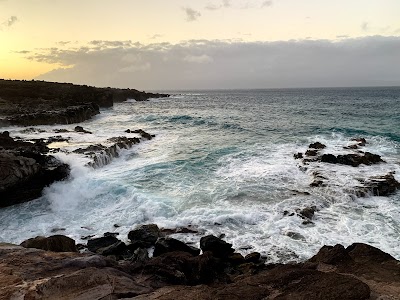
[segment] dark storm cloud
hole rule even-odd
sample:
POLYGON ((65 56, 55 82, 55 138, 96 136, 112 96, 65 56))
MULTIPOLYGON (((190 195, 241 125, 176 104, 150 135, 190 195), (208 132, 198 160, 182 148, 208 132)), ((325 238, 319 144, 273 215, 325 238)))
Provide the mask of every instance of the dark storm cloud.
POLYGON ((184 7, 183 10, 185 11, 186 15, 186 20, 189 22, 196 21, 201 15, 201 13, 200 12, 193 9, 189 7, 184 7))
POLYGON ((342 39, 337 41, 323 40, 299 40, 268 42, 248 42, 195 40, 183 42, 178 44, 160 43, 127 47, 106 48, 98 50, 88 47, 67 50, 53 48, 26 55, 33 60, 54 63, 68 67, 57 69, 42 75, 38 79, 57 81, 67 81, 102 86, 114 86, 144 89, 193 89, 300 87, 346 86, 400 85, 400 70, 397 65, 400 60, 400 37, 391 37, 373 36, 364 38, 342 39))

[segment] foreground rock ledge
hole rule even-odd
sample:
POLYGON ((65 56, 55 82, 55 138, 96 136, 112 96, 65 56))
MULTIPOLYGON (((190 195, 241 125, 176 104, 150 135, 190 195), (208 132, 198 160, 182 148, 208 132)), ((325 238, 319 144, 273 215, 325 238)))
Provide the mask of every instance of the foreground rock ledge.
POLYGON ((400 264, 393 257, 369 245, 357 243, 345 248, 341 245, 323 247, 314 257, 303 263, 283 265, 255 265, 251 263, 240 264, 241 272, 231 277, 232 270, 221 268, 222 262, 209 251, 195 257, 185 252, 170 252, 141 263, 127 261, 117 262, 104 256, 71 252, 53 252, 35 249, 29 249, 9 244, 0 244, 0 299, 168 299, 174 300, 185 299, 341 299, 400 299, 400 264), (179 278, 190 272, 200 283, 176 284, 166 282, 165 278, 172 276, 179 278))

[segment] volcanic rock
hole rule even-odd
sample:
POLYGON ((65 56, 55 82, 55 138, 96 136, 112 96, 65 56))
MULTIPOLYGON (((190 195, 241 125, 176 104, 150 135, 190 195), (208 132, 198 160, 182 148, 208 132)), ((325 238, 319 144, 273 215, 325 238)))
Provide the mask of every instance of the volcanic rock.
POLYGON ((129 232, 128 234, 128 238, 129 238, 132 244, 136 244, 141 245, 141 246, 146 248, 155 245, 156 242, 159 237, 161 237, 161 233, 160 230, 156 224, 148 224, 146 225, 142 225, 138 228, 129 232))
POLYGON ((117 243, 120 242, 116 237, 112 236, 104 236, 106 237, 102 237, 88 240, 87 245, 88 250, 92 252, 97 252, 99 249, 108 247, 117 243))
POLYGON ((387 196, 396 192, 400 187, 400 183, 394 177, 393 173, 390 173, 383 176, 376 176, 370 178, 364 182, 364 186, 356 191, 356 196, 365 196, 370 193, 375 196, 387 196))
POLYGON ((133 130, 129 132, 131 133, 135 133, 140 134, 142 138, 144 138, 148 140, 150 140, 154 137, 156 136, 154 135, 152 135, 148 133, 141 129, 137 129, 139 130, 133 130))
POLYGON ((260 261, 261 255, 259 252, 252 252, 245 256, 245 261, 249 263, 258 263, 260 261))
POLYGON ((294 154, 294 159, 302 159, 303 157, 303 153, 299 152, 294 154))
POLYGON ((187 252, 194 256, 196 256, 200 254, 200 249, 190 246, 176 239, 168 237, 164 237, 166 238, 160 238, 156 241, 153 256, 159 256, 164 253, 178 251, 187 252))
POLYGON ((306 156, 317 156, 318 152, 318 150, 316 150, 308 149, 305 153, 306 156))
POLYGON ((376 164, 383 162, 384 162, 379 155, 370 153, 366 151, 363 155, 353 154, 348 154, 335 156, 331 154, 325 154, 321 156, 321 161, 324 162, 335 164, 352 165, 350 166, 356 167, 360 165, 361 164, 369 165, 376 164))
POLYGON ((226 242, 219 238, 212 235, 207 235, 209 236, 202 237, 200 240, 200 247, 203 252, 209 251, 212 252, 215 257, 226 259, 228 257, 234 252, 234 249, 232 248, 232 244, 226 242))
POLYGON ((104 257, 68 252, 61 253, 51 252, 35 249, 26 249, 22 247, 9 245, 0 245, 0 299, 114 299, 130 297, 150 293, 153 289, 136 282, 130 275, 117 269, 115 263, 104 257))
POLYGON ((298 214, 303 218, 308 219, 312 219, 316 211, 316 207, 314 206, 310 206, 312 207, 307 207, 301 210, 300 210, 298 214))
POLYGON ((359 146, 365 146, 367 142, 365 138, 354 138, 350 140, 353 141, 357 142, 359 146))
POLYGON ((139 272, 141 273, 155 275, 158 279, 167 283, 176 285, 183 284, 188 285, 205 284, 210 283, 220 276, 225 277, 223 273, 223 266, 219 260, 212 256, 210 252, 205 253, 199 256, 193 256, 189 253, 185 252, 168 252, 150 260, 143 266, 138 265, 138 269, 132 270, 136 273, 139 272))
POLYGON ((11 125, 29 126, 30 125, 42 125, 65 124, 69 124, 82 122, 100 113, 98 104, 93 103, 87 103, 78 105, 70 106, 66 108, 56 110, 36 111, 38 112, 15 114, 5 119, 11 125))
POLYGON ((31 238, 22 242, 21 245, 25 248, 34 248, 39 249, 56 252, 77 252, 76 246, 74 240, 66 236, 62 235, 54 235, 49 237, 38 236, 34 238, 31 238))
POLYGON ((68 177, 70 169, 68 165, 61 163, 56 157, 45 155, 49 150, 43 141, 37 141, 33 143, 17 140, 10 137, 8 132, 3 132, 0 136, 0 147, 6 150, 0 150, 0 207, 8 206, 32 200, 41 196, 43 188, 56 181, 62 180, 68 177))
POLYGON ((311 149, 322 149, 326 148, 326 145, 323 144, 319 142, 316 142, 309 145, 310 150, 311 149))
POLYGON ((92 132, 86 130, 81 126, 76 126, 74 129, 75 132, 85 133, 90 134, 92 134, 92 132))

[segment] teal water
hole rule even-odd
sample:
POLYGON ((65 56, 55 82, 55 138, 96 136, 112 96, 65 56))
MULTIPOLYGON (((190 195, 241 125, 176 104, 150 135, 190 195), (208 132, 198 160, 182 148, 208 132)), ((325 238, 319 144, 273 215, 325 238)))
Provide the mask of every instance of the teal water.
MULTIPOLYGON (((84 166, 85 158, 66 153, 58 153, 60 158, 72 164, 73 170, 71 180, 51 185, 40 199, 0 211, 0 241, 15 242, 37 235, 49 235, 56 228, 65 228, 64 233, 78 240, 82 236, 116 230, 112 225, 117 223, 122 237, 137 224, 154 223, 164 227, 193 226, 202 233, 223 234, 237 248, 250 246, 250 251, 261 251, 271 262, 307 259, 322 245, 340 243, 347 245, 357 241, 370 243, 400 258, 400 196, 356 198, 353 191, 362 179, 395 171, 395 177, 400 181, 400 88, 301 89, 176 92, 171 98, 140 102, 128 101, 102 111, 101 115, 81 125, 95 134, 88 136, 70 132, 71 142, 63 149, 67 151, 89 143, 104 143, 108 137, 125 135, 124 130, 141 128, 156 135, 155 139, 142 143, 127 151, 121 151, 121 156, 110 164, 94 170, 84 166), (350 138, 365 137, 368 142, 364 150, 381 155, 387 163, 373 166, 361 166, 357 168, 319 163, 310 165, 307 170, 301 170, 301 162, 293 159, 293 154, 305 151, 309 143, 319 141, 327 145, 326 153, 349 153, 342 147, 351 144, 350 138), (284 216, 283 211, 294 211, 314 204, 318 210, 311 225, 304 225, 298 216, 284 216), (327 187, 311 188, 312 173, 318 171, 328 178, 327 187)), ((175 236, 188 242, 197 242, 202 234, 175 236)), ((21 133, 22 128, 15 127, 10 130, 12 135, 29 136, 21 133)), ((52 126, 40 126, 48 132, 39 134, 44 137, 51 135, 52 126)), ((60 128, 72 128, 72 126, 54 126, 60 128)))

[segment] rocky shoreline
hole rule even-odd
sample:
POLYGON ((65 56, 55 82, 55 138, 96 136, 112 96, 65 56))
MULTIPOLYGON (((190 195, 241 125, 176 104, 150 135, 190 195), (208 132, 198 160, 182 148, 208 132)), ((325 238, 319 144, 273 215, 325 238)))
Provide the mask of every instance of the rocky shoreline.
MULTIPOLYGON (((78 244, 68 236, 58 235, 29 239, 18 245, 0 244, 0 299, 234 299, 400 299, 400 262, 388 254, 370 245, 355 243, 346 248, 340 245, 322 247, 315 256, 301 263, 273 264, 256 252, 243 256, 221 237, 209 235, 201 237, 199 245, 186 244, 172 236, 178 233, 204 235, 195 228, 160 228, 155 224, 145 224, 131 230, 126 239, 118 239, 119 232, 106 232, 101 237, 89 236, 81 237, 87 244, 78 244)), ((125 89, 100 88, 34 81, 30 82, 0 80, 0 113, 2 125, 28 126, 79 123, 99 113, 101 107, 110 107, 113 103, 133 99, 140 101, 170 95, 148 93, 125 89)), ((95 134, 82 127, 73 125, 70 129, 53 129, 54 134, 46 139, 24 140, 5 131, 0 134, 0 208, 39 198, 44 188, 56 181, 68 180, 70 167, 57 159, 54 155, 60 149, 48 147, 55 142, 68 142, 70 133, 86 135, 95 134)), ((309 189, 322 189, 329 185, 331 180, 320 165, 339 165, 348 168, 356 168, 365 165, 386 164, 380 156, 363 150, 368 141, 363 138, 357 138, 342 146, 345 153, 335 154, 325 152, 326 146, 319 142, 312 143, 305 152, 293 154, 300 170, 310 176, 309 189)), ((121 149, 128 149, 141 142, 153 139, 155 136, 140 129, 128 129, 105 141, 76 149, 70 152, 89 158, 88 166, 95 168, 103 166, 119 155, 121 149)), ((377 176, 361 178, 349 193, 355 197, 387 196, 396 192, 400 187, 391 171, 377 176)), ((319 208, 312 206, 282 212, 283 216, 298 216, 303 225, 312 225, 319 208)), ((39 127, 23 129, 32 132, 42 132, 39 127)), ((308 191, 293 191, 298 194, 307 195, 308 191)), ((298 238, 297 233, 291 232, 292 238, 298 238)))
MULTIPOLYGON (((35 81, 0 80, 0 126, 29 126, 80 123, 100 113, 100 107, 111 107, 114 102, 121 102, 131 98, 140 101, 145 101, 151 98, 169 97, 169 94, 159 94, 142 92, 132 89, 100 88, 62 83, 35 81)), ((60 135, 51 137, 46 140, 38 139, 25 141, 16 137, 11 137, 6 130, 0 136, 0 208, 32 200, 40 197, 44 188, 54 182, 67 179, 70 171, 69 166, 63 163, 48 153, 57 151, 57 149, 49 149, 48 145, 54 142, 69 141, 60 135)), ((110 162, 112 158, 118 156, 119 149, 127 149, 140 142, 141 138, 121 136, 113 138, 110 146, 92 145, 84 149, 77 149, 77 152, 93 158, 89 165, 94 167, 103 165, 110 162)), ((146 139, 152 139, 151 135, 140 129, 131 131, 146 139)), ((80 126, 76 126, 73 131, 84 134, 89 132, 80 126)), ((65 133, 69 131, 64 129, 54 133, 65 133)), ((34 128, 26 128, 32 131, 41 130, 34 128)))
MULTIPOLYGON (((256 251, 244 257, 233 249, 232 245, 221 239, 211 235, 203 236, 200 240, 199 248, 184 243, 168 235, 172 233, 186 231, 182 228, 176 229, 160 229, 155 223, 140 226, 129 232, 128 237, 130 242, 126 244, 116 238, 119 233, 105 233, 103 237, 88 240, 87 245, 75 245, 75 241, 65 236, 38 237, 22 242, 20 246, 8 244, 0 244, 0 299, 157 299, 161 300, 198 299, 345 299, 399 299, 400 291, 400 262, 381 250, 365 244, 355 243, 346 248, 340 245, 322 247, 316 255, 303 263, 279 264, 268 264, 256 251)), ((185 229, 193 232, 192 227, 185 229)))
POLYGON ((29 81, 7 80, 0 79, 0 125, 18 125, 25 126, 79 123, 89 119, 99 113, 99 108, 112 107, 114 103, 121 102, 131 99, 138 101, 145 101, 151 98, 160 98, 169 97, 169 94, 147 93, 132 89, 102 88, 92 87, 84 85, 76 85, 68 83, 58 83, 39 81, 29 81))

